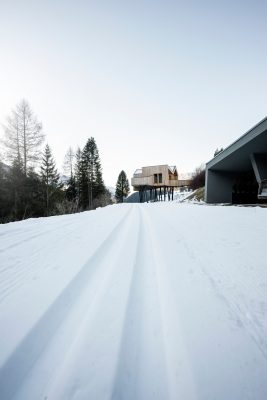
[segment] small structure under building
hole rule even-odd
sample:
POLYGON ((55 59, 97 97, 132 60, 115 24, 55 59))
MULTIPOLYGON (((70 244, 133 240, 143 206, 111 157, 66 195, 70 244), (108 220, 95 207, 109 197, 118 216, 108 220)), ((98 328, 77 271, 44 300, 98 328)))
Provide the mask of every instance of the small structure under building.
POLYGON ((154 166, 149 166, 136 170, 131 180, 134 191, 139 191, 139 198, 140 202, 153 201, 158 201, 173 200, 174 189, 180 186, 185 186, 191 183, 187 180, 184 180, 179 183, 177 170, 176 166, 160 165, 154 166))
POLYGON ((267 118, 265 118, 241 137, 206 164, 206 172, 205 201, 209 203, 220 203, 251 204, 261 202, 267 200, 267 118))

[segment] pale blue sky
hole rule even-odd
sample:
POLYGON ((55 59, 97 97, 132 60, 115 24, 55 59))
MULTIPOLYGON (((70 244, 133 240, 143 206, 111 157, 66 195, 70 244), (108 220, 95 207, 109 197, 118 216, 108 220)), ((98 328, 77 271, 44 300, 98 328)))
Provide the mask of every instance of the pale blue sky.
POLYGON ((120 170, 125 169, 129 177, 137 167, 162 163, 176 164, 179 172, 190 172, 198 165, 211 159, 215 149, 229 144, 266 115, 267 95, 267 3, 263 1, 156 1, 101 1, 55 1, 0 0, 0 122, 4 122, 11 109, 23 97, 27 99, 43 124, 46 135, 60 170, 65 152, 69 146, 84 145, 88 137, 94 136, 99 147, 106 184, 114 186, 120 170))

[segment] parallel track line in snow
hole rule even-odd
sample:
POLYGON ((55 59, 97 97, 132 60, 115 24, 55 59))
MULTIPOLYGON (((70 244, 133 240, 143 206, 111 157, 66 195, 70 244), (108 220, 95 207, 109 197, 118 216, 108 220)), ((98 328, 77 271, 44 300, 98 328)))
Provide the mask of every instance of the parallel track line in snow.
MULTIPOLYGON (((93 211, 76 214, 70 214, 56 217, 42 218, 38 218, 21 221, 17 222, 21 228, 14 229, 13 226, 15 222, 9 224, 11 229, 7 232, 0 233, 0 254, 13 248, 19 247, 22 244, 26 243, 30 240, 34 240, 54 232, 64 230, 64 228, 68 228, 71 226, 77 227, 77 222, 79 219, 85 223, 86 223, 89 216, 92 217, 89 213, 94 213, 93 216, 96 217, 97 210, 93 211), (10 241, 10 237, 12 237, 12 245, 8 244, 10 241), (23 238, 21 241, 21 236, 23 238), (32 225, 28 225, 32 223, 32 225)), ((108 211, 103 209, 103 212, 108 213, 108 211)), ((0 231, 4 225, 0 226, 0 231)))
MULTIPOLYGON (((31 239, 24 244, 24 253, 27 248, 28 257, 27 255, 28 261, 26 265, 20 266, 20 251, 17 249, 14 255, 14 261, 9 260, 7 267, 0 268, 0 304, 4 301, 16 290, 17 290, 26 282, 31 278, 34 279, 35 269, 37 263, 41 252, 44 255, 58 253, 61 243, 63 246, 70 241, 68 239, 73 238, 73 234, 80 231, 81 225, 74 222, 68 223, 60 224, 60 229, 56 226, 46 232, 46 238, 42 238, 45 240, 38 240, 39 236, 37 235, 35 239, 31 239), (62 234, 62 228, 64 228, 64 234, 62 234), (50 240, 52 236, 54 240, 50 240)), ((83 221, 83 227, 88 223, 86 214, 83 221)), ((3 254, 0 258, 4 261, 7 257, 3 254)), ((81 220, 81 215, 79 215, 79 216, 81 220)))
MULTIPOLYGON (((53 400, 69 398, 76 398, 81 399, 88 398, 105 400, 110 398, 118 356, 120 339, 127 298, 131 282, 131 278, 134 265, 134 257, 138 236, 139 214, 138 208, 134 206, 134 211, 128 218, 126 223, 122 226, 118 235, 119 240, 113 241, 109 252, 104 253, 101 262, 102 273, 98 275, 99 282, 91 303, 78 323, 72 342, 64 360, 44 392, 49 399, 53 400), (128 249, 129 242, 133 246, 128 249), (125 265, 127 254, 129 259, 125 265), (109 342, 112 337, 112 344, 109 342)), ((92 286, 96 286, 96 282, 91 282, 92 286)), ((89 297, 87 292, 84 297, 89 297)))
POLYGON ((264 255, 264 228, 261 224, 263 215, 258 216, 257 242, 251 236, 250 224, 254 217, 244 223, 245 209, 238 216, 229 208, 195 207, 166 204, 121 205, 70 217, 49 218, 39 225, 36 221, 22 222, 19 229, 10 225, 5 242, 0 238, 3 247, 12 245, 12 230, 17 245, 1 254, 6 268, 0 278, 0 296, 9 291, 0 306, 0 333, 1 339, 0 400, 179 400, 234 400, 238 399, 263 400, 267 399, 266 314, 266 286, 265 268, 261 259, 264 255), (234 226, 247 230, 236 239, 237 232, 229 232, 229 225, 233 218, 234 226), (239 252, 252 240, 254 248, 246 250, 246 255, 239 252), (24 228, 28 241, 21 243, 24 228))
POLYGON ((162 338, 162 321, 160 311, 160 301, 155 272, 155 260, 152 253, 149 234, 147 236, 146 222, 141 211, 139 231, 139 238, 135 252, 135 257, 133 273, 131 279, 131 284, 124 319, 124 324, 118 358, 118 364, 112 394, 112 399, 117 400, 122 400, 127 398, 127 400, 165 399, 169 399, 165 363, 165 356, 162 338))
POLYGON ((129 210, 112 230, 105 240, 102 242, 95 252, 63 291, 36 324, 14 351, 9 358, 0 369, 0 399, 10 400, 19 389, 27 375, 28 375, 41 354, 45 349, 49 342, 71 310, 79 299, 80 293, 85 290, 87 286, 94 274, 98 273, 98 268, 104 254, 113 246, 116 241, 120 240, 120 236, 121 228, 128 218, 129 213, 132 209, 129 210))
POLYGON ((169 392, 169 396, 164 398, 172 400, 179 399, 187 399, 193 400, 198 398, 189 354, 187 350, 187 345, 182 328, 182 324, 179 318, 179 313, 177 297, 169 280, 169 266, 163 253, 162 245, 156 234, 156 232, 152 224, 151 217, 145 208, 142 209, 144 223, 146 226, 147 233, 146 235, 149 240, 150 256, 153 260, 159 297, 160 298, 159 311, 161 315, 163 340, 166 366, 167 384, 169 392))
MULTIPOLYGON (((52 229, 40 230, 39 229, 39 233, 38 233, 27 235, 27 233, 25 238, 25 232, 24 234, 20 232, 17 236, 23 236, 23 239, 16 242, 14 242, 10 245, 3 246, 3 244, 0 248, 0 254, 12 249, 16 248, 30 241, 35 239, 39 240, 40 238, 58 230, 60 231, 64 228, 70 226, 70 221, 69 223, 60 224, 59 226, 55 227, 55 225, 52 229)), ((74 220, 71 224, 75 226, 75 222, 74 220)), ((16 235, 15 238, 16 240, 16 235)))
MULTIPOLYGON (((20 287, 22 283, 26 281, 33 271, 35 267, 36 263, 36 258, 33 258, 34 256, 39 257, 40 251, 41 250, 48 253, 52 250, 58 248, 60 242, 66 242, 68 238, 72 236, 74 232, 78 229, 74 223, 66 225, 69 229, 55 241, 44 244, 39 240, 41 235, 37 235, 24 241, 31 247, 31 255, 32 261, 28 261, 27 265, 20 269, 20 263, 15 262, 13 269, 10 265, 6 268, 3 268, 0 272, 1 279, 0 284, 0 305, 16 288, 16 290, 20 287), (37 243, 35 243, 35 239, 37 239, 37 243)), ((43 235, 46 236, 58 230, 56 227, 55 229, 44 232, 43 235)), ((10 251, 11 248, 7 249, 10 251)), ((20 241, 20 246, 22 243, 20 241)))

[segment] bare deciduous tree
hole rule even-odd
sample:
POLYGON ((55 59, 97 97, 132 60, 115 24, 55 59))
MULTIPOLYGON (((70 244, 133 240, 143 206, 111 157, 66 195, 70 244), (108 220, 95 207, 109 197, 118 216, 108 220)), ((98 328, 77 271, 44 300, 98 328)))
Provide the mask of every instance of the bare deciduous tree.
POLYGON ((33 113, 29 104, 24 98, 15 108, 7 119, 7 123, 4 127, 5 135, 3 142, 6 149, 6 157, 12 162, 17 161, 22 168, 25 175, 27 175, 29 167, 34 165, 40 158, 40 147, 44 140, 44 135, 42 131, 42 125, 33 113))
POLYGON ((64 163, 63 168, 64 166, 64 172, 71 178, 73 178, 74 162, 75 158, 75 154, 72 148, 70 146, 65 155, 64 159, 64 163))
POLYGON ((192 175, 192 178, 190 187, 194 190, 202 187, 205 186, 205 165, 203 164, 196 168, 192 175))

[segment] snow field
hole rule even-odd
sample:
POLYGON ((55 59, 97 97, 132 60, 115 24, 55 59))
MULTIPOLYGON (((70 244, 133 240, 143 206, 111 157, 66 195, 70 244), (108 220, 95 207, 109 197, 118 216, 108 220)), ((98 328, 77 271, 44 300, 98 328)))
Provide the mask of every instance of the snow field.
POLYGON ((267 399, 267 272, 265 256, 267 211, 259 208, 217 207, 172 203, 158 204, 129 204, 108 207, 75 215, 30 220, 0 226, 0 399, 78 399, 204 399, 267 399))

